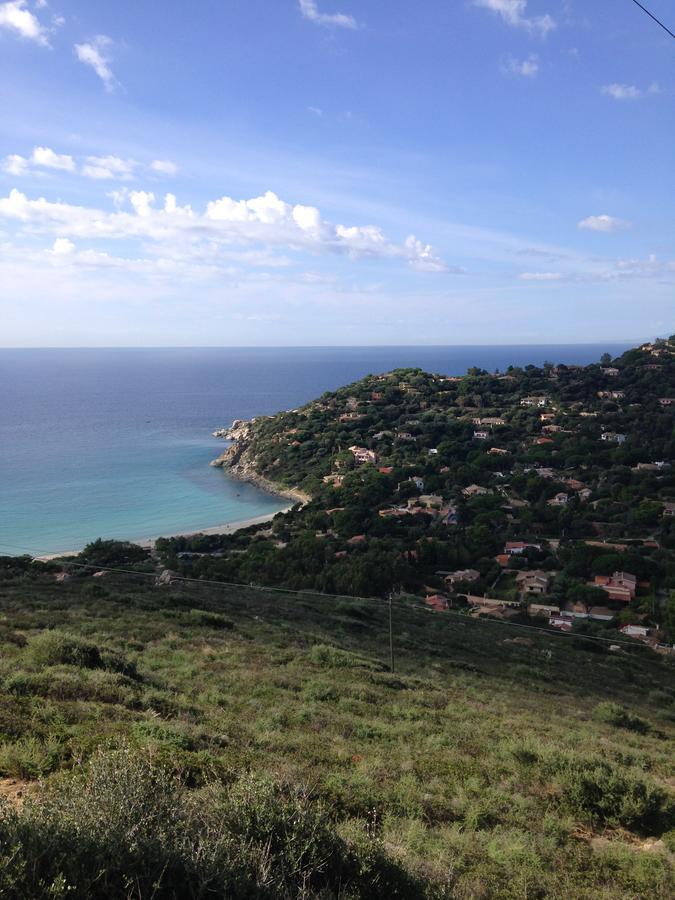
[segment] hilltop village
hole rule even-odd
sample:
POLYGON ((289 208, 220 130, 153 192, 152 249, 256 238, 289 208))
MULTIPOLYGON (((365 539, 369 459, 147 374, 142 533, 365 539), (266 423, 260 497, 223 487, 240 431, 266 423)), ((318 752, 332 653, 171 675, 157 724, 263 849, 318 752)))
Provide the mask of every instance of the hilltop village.
POLYGON ((215 463, 236 476, 292 496, 300 502, 270 523, 225 536, 206 535, 160 540, 156 546, 168 568, 197 577, 361 596, 383 596, 390 590, 423 598, 432 611, 463 608, 472 614, 543 623, 559 629, 603 633, 645 641, 667 653, 675 636, 675 335, 584 367, 547 364, 494 372, 471 368, 464 376, 433 375, 411 368, 370 376, 291 411, 235 424, 219 433, 232 442, 215 463))

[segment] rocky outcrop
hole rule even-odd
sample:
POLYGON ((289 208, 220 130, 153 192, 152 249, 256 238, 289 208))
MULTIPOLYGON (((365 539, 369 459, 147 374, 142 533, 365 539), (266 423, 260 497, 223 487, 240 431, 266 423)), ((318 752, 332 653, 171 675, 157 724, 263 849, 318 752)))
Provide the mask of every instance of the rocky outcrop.
POLYGON ((225 451, 210 463, 211 466, 225 468, 232 477, 243 482, 250 483, 267 492, 304 504, 310 501, 312 497, 298 488, 281 485, 268 479, 257 471, 255 457, 251 447, 253 436, 255 419, 248 421, 236 419, 228 429, 218 429, 219 434, 213 434, 232 442, 225 451))

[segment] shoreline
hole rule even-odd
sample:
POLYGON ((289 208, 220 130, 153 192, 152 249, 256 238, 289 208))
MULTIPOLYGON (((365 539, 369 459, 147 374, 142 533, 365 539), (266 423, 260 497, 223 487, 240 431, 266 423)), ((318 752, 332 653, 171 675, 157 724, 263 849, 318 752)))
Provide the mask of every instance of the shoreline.
MULTIPOLYGON (((277 514, 286 512, 292 507, 290 505, 277 511, 222 524, 189 531, 174 531, 170 534, 164 534, 142 539, 120 539, 152 551, 158 538, 183 537, 191 537, 202 534, 206 535, 229 534, 256 525, 272 521, 277 514)), ((33 557, 36 561, 46 562, 65 557, 77 556, 81 550, 67 550, 33 557)))

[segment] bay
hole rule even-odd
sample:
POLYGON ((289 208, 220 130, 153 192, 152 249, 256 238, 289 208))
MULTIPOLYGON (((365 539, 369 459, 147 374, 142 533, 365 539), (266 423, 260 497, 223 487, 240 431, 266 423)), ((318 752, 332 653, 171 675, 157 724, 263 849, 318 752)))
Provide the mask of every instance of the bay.
POLYGON ((185 533, 272 513, 287 506, 287 502, 229 478, 225 472, 207 465, 224 447, 210 432, 236 418, 249 418, 295 407, 321 394, 370 374, 411 366, 449 375, 463 374, 471 365, 491 370, 544 362, 582 364, 597 361, 605 351, 618 356, 629 344, 439 347, 79 349, 0 349, 0 554, 45 554, 78 548, 96 537, 142 539, 164 534, 185 533))

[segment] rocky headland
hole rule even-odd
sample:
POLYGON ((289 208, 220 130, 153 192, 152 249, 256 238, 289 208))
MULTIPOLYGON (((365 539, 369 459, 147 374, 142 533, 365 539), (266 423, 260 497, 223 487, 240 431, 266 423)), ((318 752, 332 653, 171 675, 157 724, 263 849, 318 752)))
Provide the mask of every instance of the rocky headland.
POLYGON ((230 442, 226 450, 210 463, 211 466, 227 469, 231 477, 243 482, 249 483, 267 492, 304 505, 311 500, 310 495, 296 487, 290 487, 271 480, 260 473, 256 464, 256 458, 252 445, 254 426, 257 419, 247 420, 234 420, 229 428, 220 428, 213 432, 214 436, 230 442))

